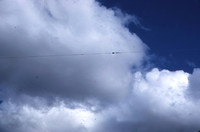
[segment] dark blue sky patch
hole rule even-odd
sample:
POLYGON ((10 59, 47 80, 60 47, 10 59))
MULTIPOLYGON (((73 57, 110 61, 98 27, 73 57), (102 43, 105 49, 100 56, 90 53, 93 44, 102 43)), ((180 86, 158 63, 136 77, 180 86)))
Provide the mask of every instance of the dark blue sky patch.
POLYGON ((114 6, 119 8, 128 13, 137 16, 142 24, 150 29, 148 32, 139 28, 133 24, 130 24, 128 28, 132 32, 134 32, 150 47, 151 51, 159 56, 166 58, 168 60, 172 59, 172 64, 167 66, 158 61, 160 68, 166 68, 170 70, 178 70, 182 69, 188 72, 192 72, 193 68, 186 63, 188 61, 195 64, 196 68, 200 66, 200 2, 197 0, 166 0, 162 1, 154 0, 149 1, 147 0, 132 0, 134 1, 126 0, 99 0, 102 4, 110 8, 114 6))

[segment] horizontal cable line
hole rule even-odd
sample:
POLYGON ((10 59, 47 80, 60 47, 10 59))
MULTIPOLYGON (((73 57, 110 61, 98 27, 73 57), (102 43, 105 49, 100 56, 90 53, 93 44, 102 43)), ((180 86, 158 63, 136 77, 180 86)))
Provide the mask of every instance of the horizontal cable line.
MULTIPOLYGON (((104 52, 100 53, 101 52, 97 53, 85 53, 69 54, 51 54, 47 55, 49 54, 45 55, 24 55, 22 56, 23 55, 4 56, 0 56, 0 59, 19 59, 34 58, 42 58, 57 57, 63 57, 78 56, 86 56, 101 55, 115 55, 124 54, 139 53, 144 53, 144 51, 127 51, 123 52, 106 52, 102 53, 104 52)), ((200 51, 200 49, 179 49, 169 50, 165 49, 167 50, 159 50, 163 52, 175 51, 179 52, 194 51, 200 51)))
POLYGON ((98 55, 112 55, 121 54, 136 53, 143 53, 143 51, 130 51, 126 52, 113 52, 97 53, 87 53, 71 54, 59 54, 61 55, 57 54, 41 55, 30 55, 24 56, 26 55, 22 56, 0 56, 0 59, 14 59, 29 58, 39 58, 54 57, 63 57, 78 56, 83 56, 98 55))

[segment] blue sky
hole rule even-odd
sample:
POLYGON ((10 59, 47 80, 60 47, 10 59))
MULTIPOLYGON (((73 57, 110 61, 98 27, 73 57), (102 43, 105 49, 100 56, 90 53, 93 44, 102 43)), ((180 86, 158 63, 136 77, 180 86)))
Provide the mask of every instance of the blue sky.
POLYGON ((136 1, 101 0, 102 5, 96 0, 0 0, 0 132, 44 132, 157 132, 198 132, 200 129, 200 92, 199 44, 200 2, 191 0, 185 1, 164 1, 134 0, 136 1))
POLYGON ((172 70, 183 70, 188 72, 192 72, 194 67, 198 67, 200 64, 200 58, 199 60, 200 52, 200 2, 197 0, 150 0, 152 1, 146 0, 100 0, 101 3, 107 7, 111 8, 116 7, 120 8, 123 12, 137 16, 140 21, 142 25, 150 29, 149 31, 144 30, 132 24, 129 25, 129 30, 137 34, 150 48, 152 53, 153 53, 161 58, 159 60, 156 56, 155 64, 162 69, 165 68, 172 70))

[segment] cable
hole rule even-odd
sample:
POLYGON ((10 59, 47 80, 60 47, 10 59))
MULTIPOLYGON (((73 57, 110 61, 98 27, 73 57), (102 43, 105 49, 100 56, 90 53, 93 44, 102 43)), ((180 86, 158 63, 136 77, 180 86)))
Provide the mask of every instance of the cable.
POLYGON ((129 51, 125 52, 113 52, 97 53, 89 53, 73 54, 65 54, 57 55, 59 54, 55 55, 57 54, 45 55, 36 55, 20 56, 0 56, 0 59, 16 59, 31 58, 39 58, 54 57, 62 57, 77 56, 83 56, 98 55, 113 55, 120 54, 135 53, 143 53, 143 51, 129 51))
MULTIPOLYGON (((42 58, 57 57, 63 57, 78 56, 86 56, 101 55, 114 55, 125 54, 140 53, 144 53, 144 51, 127 51, 123 52, 108 52, 102 53, 104 52, 100 53, 85 53, 69 54, 59 54, 61 55, 57 54, 41 55, 31 55, 15 56, 0 56, 0 59, 19 59, 34 58, 42 58)), ((184 52, 190 50, 188 49, 176 49, 172 50, 159 50, 163 52, 171 51, 184 52)), ((199 49, 192 49, 189 51, 200 51, 199 49)))

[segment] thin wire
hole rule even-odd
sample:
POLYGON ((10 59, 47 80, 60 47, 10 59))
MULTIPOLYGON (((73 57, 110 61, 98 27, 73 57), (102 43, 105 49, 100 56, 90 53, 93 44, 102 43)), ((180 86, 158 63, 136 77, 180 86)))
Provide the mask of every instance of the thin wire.
MULTIPOLYGON (((0 56, 0 59, 19 59, 34 58, 42 58, 57 57, 63 57, 78 56, 88 56, 103 55, 114 55, 127 54, 140 53, 144 53, 144 51, 127 51, 123 52, 108 52, 102 53, 104 52, 100 53, 85 53, 69 54, 59 54, 61 55, 57 54, 41 55, 31 55, 15 56, 0 56)), ((175 49, 173 50, 170 51, 184 52, 190 50, 188 49, 175 49)), ((192 49, 189 51, 200 51, 199 49, 192 49)), ((163 52, 167 51, 166 52, 169 50, 162 50, 162 52, 163 52)))
POLYGON ((97 53, 83 53, 79 54, 81 53, 77 54, 59 54, 61 55, 57 54, 43 55, 35 55, 19 56, 0 56, 0 59, 16 59, 31 58, 40 58, 55 57, 63 57, 78 56, 88 56, 93 55, 91 56, 96 55, 114 55, 121 54, 136 53, 143 53, 143 51, 129 51, 125 52, 113 52, 97 53))

